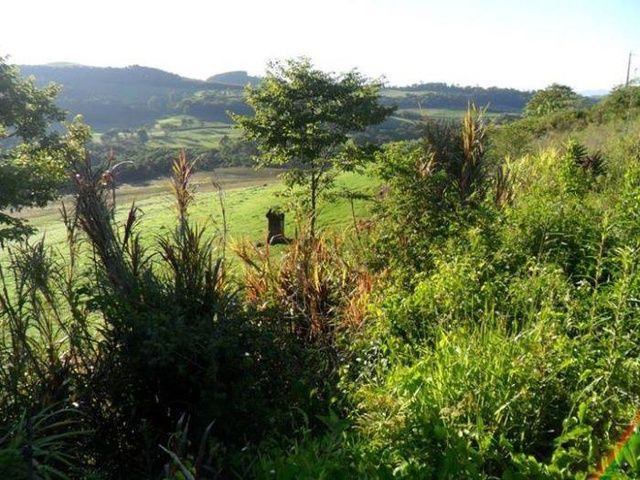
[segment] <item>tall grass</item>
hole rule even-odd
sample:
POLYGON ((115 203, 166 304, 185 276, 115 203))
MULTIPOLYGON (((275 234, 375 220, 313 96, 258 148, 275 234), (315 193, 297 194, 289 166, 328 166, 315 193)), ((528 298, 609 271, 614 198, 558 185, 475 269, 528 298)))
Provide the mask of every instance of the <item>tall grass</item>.
POLYGON ((242 280, 247 301, 259 309, 277 308, 286 319, 291 332, 301 340, 330 345, 335 342, 336 331, 346 328, 358 328, 364 320, 367 299, 374 281, 371 274, 356 263, 357 257, 348 255, 340 236, 330 238, 326 235, 313 236, 302 226, 299 233, 282 256, 272 255, 269 245, 259 247, 245 240, 235 245, 234 251, 246 266, 242 280))

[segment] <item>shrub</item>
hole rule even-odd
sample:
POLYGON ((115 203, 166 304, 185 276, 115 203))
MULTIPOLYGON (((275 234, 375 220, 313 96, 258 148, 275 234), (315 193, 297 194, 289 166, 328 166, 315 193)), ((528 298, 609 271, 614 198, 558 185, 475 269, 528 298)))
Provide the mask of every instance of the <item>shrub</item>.
POLYGON ((450 123, 433 123, 426 128, 422 142, 389 144, 378 159, 378 174, 386 185, 377 206, 377 223, 381 226, 374 232, 373 243, 375 248, 372 257, 373 265, 379 269, 390 265, 410 278, 413 272, 430 268, 432 259, 431 251, 447 239, 454 236, 476 217, 484 215, 483 202, 489 187, 489 163, 485 154, 486 130, 482 117, 483 112, 470 105, 461 127, 450 123))
POLYGON ((179 417, 187 414, 191 420, 189 435, 198 438, 211 420, 216 420, 210 437, 229 447, 257 441, 265 430, 287 428, 294 422, 291 409, 297 402, 309 399, 309 390, 291 390, 305 385, 304 371, 295 370, 295 378, 281 367, 296 358, 306 366, 305 351, 289 341, 288 333, 276 325, 270 325, 256 312, 243 310, 224 272, 224 258, 216 259, 216 242, 189 221, 188 208, 192 197, 189 184, 192 168, 184 155, 174 162, 173 183, 178 220, 174 233, 157 240, 157 256, 143 247, 137 230, 138 210, 133 206, 121 234, 113 222, 108 195, 108 173, 94 173, 86 166, 79 169, 77 215, 95 253, 94 264, 97 274, 90 302, 103 317, 98 345, 100 353, 89 375, 83 378, 82 404, 86 405, 96 431, 91 447, 103 470, 117 477, 129 472, 156 472, 165 458, 158 448, 179 417))

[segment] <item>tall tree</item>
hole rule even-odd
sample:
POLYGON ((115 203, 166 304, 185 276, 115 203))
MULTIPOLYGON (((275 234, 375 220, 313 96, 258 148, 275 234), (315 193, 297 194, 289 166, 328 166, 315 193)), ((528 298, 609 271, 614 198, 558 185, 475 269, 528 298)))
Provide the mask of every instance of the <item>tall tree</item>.
POLYGON ((362 149, 349 140, 349 134, 363 130, 368 126, 382 122, 394 109, 379 104, 379 93, 382 83, 376 80, 371 81, 355 70, 338 75, 317 70, 307 58, 270 63, 266 76, 258 87, 248 86, 246 92, 248 104, 255 110, 252 117, 235 115, 234 118, 249 139, 255 141, 263 154, 259 161, 264 165, 288 165, 285 179, 289 186, 300 185, 307 187, 311 235, 315 235, 318 198, 323 189, 330 184, 334 171, 352 168, 362 149))
POLYGON ((571 87, 554 83, 542 90, 537 91, 529 101, 524 109, 524 116, 538 117, 559 111, 575 109, 582 105, 582 99, 579 95, 575 93, 571 87))
POLYGON ((40 89, 35 86, 33 80, 21 78, 18 70, 0 56, 0 245, 9 240, 19 239, 30 233, 32 229, 25 220, 15 217, 14 212, 28 206, 42 206, 55 197, 60 184, 66 176, 66 166, 72 157, 84 154, 84 146, 88 138, 88 130, 80 123, 72 124, 67 134, 62 136, 51 129, 52 123, 62 121, 66 115, 54 105, 54 99, 59 91, 58 87, 53 85, 40 89))

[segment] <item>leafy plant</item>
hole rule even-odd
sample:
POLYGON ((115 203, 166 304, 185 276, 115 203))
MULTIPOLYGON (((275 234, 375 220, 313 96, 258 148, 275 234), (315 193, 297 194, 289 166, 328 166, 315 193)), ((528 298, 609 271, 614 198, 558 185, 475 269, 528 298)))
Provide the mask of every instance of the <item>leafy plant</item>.
POLYGON ((248 86, 246 92, 248 104, 254 109, 254 117, 234 115, 235 120, 250 140, 255 141, 262 152, 261 165, 288 165, 284 177, 288 184, 307 186, 310 235, 315 236, 317 205, 320 193, 330 185, 335 170, 350 170, 363 156, 363 150, 349 141, 349 134, 362 131, 368 126, 382 122, 394 109, 379 104, 379 91, 382 85, 380 81, 371 82, 355 71, 336 76, 316 69, 309 60, 303 59, 272 63, 260 85, 256 87, 248 86))
POLYGON ((85 433, 81 429, 77 411, 67 408, 56 408, 52 406, 40 410, 30 415, 23 413, 9 426, 8 431, 0 431, 0 475, 4 478, 15 480, 68 480, 73 478, 73 473, 79 471, 80 456, 74 452, 77 446, 76 441, 85 433))

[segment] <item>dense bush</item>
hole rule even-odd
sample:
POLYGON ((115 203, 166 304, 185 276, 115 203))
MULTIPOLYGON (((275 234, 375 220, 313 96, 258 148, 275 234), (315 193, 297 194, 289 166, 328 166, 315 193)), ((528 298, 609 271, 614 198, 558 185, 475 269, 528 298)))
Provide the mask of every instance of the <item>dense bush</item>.
POLYGON ((381 154, 378 163, 378 174, 386 183, 386 189, 381 192, 381 199, 378 203, 378 221, 385 226, 377 230, 373 241, 376 254, 373 258, 374 265, 381 261, 399 264, 394 273, 411 278, 416 271, 427 271, 431 261, 431 252, 457 233, 458 228, 464 224, 464 218, 484 215, 482 205, 490 168, 485 150, 485 139, 486 129, 480 112, 474 109, 469 111, 461 126, 455 123, 434 123, 425 125, 423 140, 418 142, 388 144, 381 154))
POLYGON ((592 146, 598 146, 613 141, 619 141, 625 137, 622 133, 629 133, 629 128, 636 128, 640 111, 640 86, 617 86, 610 94, 595 102, 578 102, 576 97, 559 100, 560 108, 543 109, 545 113, 538 115, 530 115, 506 124, 495 122, 490 131, 491 142, 490 155, 495 159, 501 159, 507 156, 515 158, 527 153, 534 153, 551 146, 556 146, 572 136, 579 136, 582 141, 592 146), (573 107, 565 107, 563 101, 575 101, 573 107))
MULTIPOLYGON (((352 410, 343 423, 336 422, 322 438, 309 437, 287 448, 277 447, 262 457, 254 475, 266 479, 273 470, 278 478, 317 478, 322 476, 352 478, 585 478, 595 471, 610 445, 622 434, 640 398, 637 332, 638 258, 638 178, 634 141, 616 151, 604 152, 604 160, 584 160, 595 155, 573 142, 561 149, 523 157, 500 168, 512 193, 497 203, 495 190, 502 187, 495 172, 482 178, 484 195, 473 203, 462 204, 451 183, 457 176, 424 168, 426 147, 414 144, 392 145, 381 158, 383 179, 389 182, 378 229, 390 240, 377 248, 390 248, 389 254, 376 257, 376 268, 402 274, 389 276, 371 295, 371 308, 362 329, 346 335, 341 385, 352 410), (394 236, 408 239, 403 244, 394 243, 394 236)), ((627 450, 622 465, 631 476, 637 463, 637 450, 627 450)))
POLYGON ((617 87, 598 104, 594 109, 594 116, 600 120, 612 120, 617 118, 621 118, 637 116, 640 109, 640 86, 629 85, 624 87, 623 85, 617 87))
MULTIPOLYGON (((137 227, 140 212, 133 206, 124 225, 115 224, 110 199, 110 171, 94 171, 88 163, 75 166, 76 199, 74 213, 67 216, 70 256, 67 261, 53 261, 42 243, 15 249, 0 292, 0 376, 4 387, 0 395, 0 424, 9 428, 0 438, 0 472, 45 468, 50 473, 54 468, 70 476, 96 465, 101 478, 154 478, 171 459, 157 445, 166 444, 180 419, 188 419, 186 456, 198 449, 235 450, 261 439, 265 432, 289 432, 301 420, 295 409, 313 414, 314 390, 329 382, 317 367, 327 355, 299 340, 282 318, 242 305, 216 246, 216 239, 188 220, 188 207, 194 197, 188 183, 193 168, 182 155, 174 164, 173 178, 178 220, 174 233, 158 238, 152 250, 143 246, 137 227), (73 427, 66 421, 55 422, 40 436, 35 428, 39 411, 54 406, 79 411, 73 427), (68 428, 72 444, 52 445, 41 438, 54 434, 55 441, 65 440, 68 428), (215 422, 201 447, 197 442, 211 421, 215 422)), ((210 468, 225 469, 225 458, 217 456, 210 468)))

